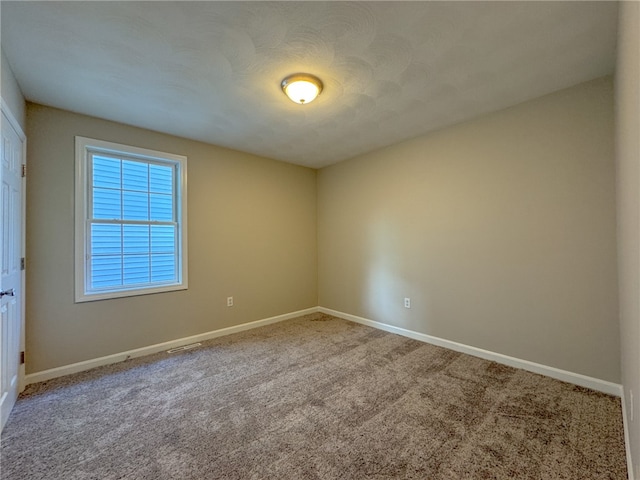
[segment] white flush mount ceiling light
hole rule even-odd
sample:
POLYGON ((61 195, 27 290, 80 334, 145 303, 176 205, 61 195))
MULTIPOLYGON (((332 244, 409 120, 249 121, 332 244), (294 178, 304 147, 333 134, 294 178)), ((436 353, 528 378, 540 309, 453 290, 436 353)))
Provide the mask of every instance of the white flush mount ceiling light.
POLYGON ((281 87, 284 93, 294 102, 300 104, 306 104, 312 102, 322 91, 323 85, 320 79, 310 74, 297 73, 297 74, 290 75, 282 80, 281 87))

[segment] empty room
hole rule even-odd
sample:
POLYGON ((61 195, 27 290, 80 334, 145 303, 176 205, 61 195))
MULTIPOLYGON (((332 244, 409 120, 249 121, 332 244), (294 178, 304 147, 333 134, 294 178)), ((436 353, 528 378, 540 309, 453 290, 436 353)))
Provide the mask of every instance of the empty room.
POLYGON ((495 2, 187 1, 1 1, 0 6, 2 140, 1 177, 0 480, 233 479, 461 479, 635 479, 640 471, 640 1, 495 2))

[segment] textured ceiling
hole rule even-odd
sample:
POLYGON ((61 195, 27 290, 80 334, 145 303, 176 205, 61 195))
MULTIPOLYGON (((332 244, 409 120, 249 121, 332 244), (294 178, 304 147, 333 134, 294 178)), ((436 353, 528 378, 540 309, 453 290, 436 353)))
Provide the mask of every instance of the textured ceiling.
POLYGON ((122 2, 1 2, 2 47, 27 100, 308 166, 321 167, 455 123, 614 72, 617 6, 615 2, 122 2), (297 105, 285 98, 279 87, 282 77, 298 71, 314 73, 326 83, 322 95, 311 105, 297 105))

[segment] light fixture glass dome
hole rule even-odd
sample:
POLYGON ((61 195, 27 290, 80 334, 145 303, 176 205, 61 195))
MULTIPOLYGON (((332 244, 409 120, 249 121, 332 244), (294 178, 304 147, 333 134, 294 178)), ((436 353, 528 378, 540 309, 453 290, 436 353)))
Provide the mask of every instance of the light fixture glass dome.
POLYGON ((322 82, 315 76, 308 74, 294 74, 287 77, 282 81, 281 86, 284 93, 294 102, 300 104, 307 104, 314 100, 321 92, 323 88, 322 82))

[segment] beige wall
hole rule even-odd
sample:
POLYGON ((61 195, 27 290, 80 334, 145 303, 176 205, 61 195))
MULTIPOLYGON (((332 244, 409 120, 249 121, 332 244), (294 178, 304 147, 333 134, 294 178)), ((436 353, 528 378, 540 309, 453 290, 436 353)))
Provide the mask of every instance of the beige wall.
POLYGON ((473 346, 610 381, 620 382, 616 265, 615 186, 612 78, 599 79, 463 124, 321 169, 318 176, 318 212, 319 302, 321 306, 473 346), (403 308, 403 297, 411 297, 411 309, 403 308))
POLYGON ((34 372, 311 307, 317 305, 316 208, 316 171, 192 141, 28 103, 28 155, 29 169, 27 207, 27 373, 34 372), (84 136, 188 156, 189 289, 184 291, 75 304, 73 248, 74 216, 74 135, 84 136), (226 296, 234 296, 235 307, 226 307, 226 296))
POLYGON ((318 264, 316 254, 316 171, 217 147, 32 104, 28 104, 29 174, 27 229, 28 286, 27 327, 28 373, 42 370, 318 305, 609 381, 620 381, 615 252, 615 195, 614 186, 612 80, 606 77, 318 171, 318 264), (189 291, 77 304, 73 304, 73 136, 86 136, 189 156, 189 291), (233 294, 237 306, 227 309, 224 298, 233 294), (401 306, 405 295, 413 300, 410 311, 401 306))
POLYGON ((1 51, 0 76, 0 95, 6 103, 14 116, 19 123, 23 131, 26 132, 26 115, 25 100, 3 51, 1 51))
POLYGON ((622 361, 622 382, 624 387, 630 438, 630 446, 636 478, 640 473, 640 280, 640 62, 640 2, 621 2, 619 16, 618 58, 616 76, 616 140, 618 176, 618 237, 620 300, 620 318, 622 361), (631 393, 635 396, 633 419, 631 423, 631 393))

